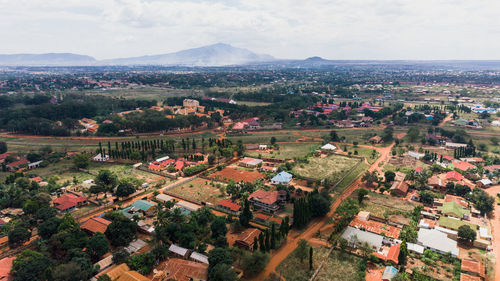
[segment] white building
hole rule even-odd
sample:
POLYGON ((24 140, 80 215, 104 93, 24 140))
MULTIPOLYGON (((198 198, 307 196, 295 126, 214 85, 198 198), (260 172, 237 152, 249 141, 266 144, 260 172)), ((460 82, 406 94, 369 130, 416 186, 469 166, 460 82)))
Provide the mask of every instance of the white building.
POLYGON ((105 162, 109 160, 109 155, 101 155, 101 153, 97 154, 94 158, 93 156, 93 161, 100 162, 105 162))

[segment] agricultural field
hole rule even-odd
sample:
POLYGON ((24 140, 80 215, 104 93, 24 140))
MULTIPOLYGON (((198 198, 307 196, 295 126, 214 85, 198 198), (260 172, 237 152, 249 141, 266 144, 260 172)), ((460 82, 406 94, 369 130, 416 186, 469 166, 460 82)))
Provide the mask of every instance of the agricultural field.
POLYGON ((338 184, 333 190, 334 196, 335 199, 338 196, 355 181, 359 177, 363 174, 368 167, 367 163, 362 162, 341 181, 338 184))
POLYGON ((385 218, 396 221, 402 223, 409 223, 409 218, 407 218, 411 213, 416 206, 421 205, 415 202, 411 202, 402 198, 371 192, 370 191, 366 198, 363 202, 361 206, 362 210, 370 212, 371 215, 381 218, 385 218))
POLYGON ((375 156, 373 157, 373 149, 365 147, 355 146, 346 145, 347 150, 346 153, 350 152, 354 155, 360 156, 366 158, 366 159, 369 164, 373 164, 379 157, 380 153, 375 150, 376 153, 374 154, 375 156))
POLYGON ((248 156, 253 157, 259 157, 278 159, 292 159, 296 157, 302 157, 306 156, 309 152, 313 151, 320 147, 320 145, 316 143, 288 143, 286 144, 279 144, 279 151, 261 151, 255 150, 247 152, 248 156))
POLYGON ((308 163, 299 163, 293 167, 293 172, 300 176, 320 180, 327 178, 335 182, 338 180, 358 162, 360 161, 359 159, 346 157, 341 155, 331 155, 323 158, 317 157, 311 157, 308 159, 308 163))
POLYGON ((222 183, 214 182, 204 179, 200 178, 196 178, 196 179, 175 187, 168 189, 168 192, 172 193, 174 196, 177 195, 188 198, 198 201, 210 203, 215 205, 221 200, 225 199, 226 197, 221 191, 226 185, 222 183))
POLYGON ((341 281, 354 281, 359 280, 362 273, 361 269, 362 259, 356 256, 336 250, 332 252, 319 272, 315 280, 320 281, 332 281, 336 280, 341 281))
MULTIPOLYGON (((297 249, 291 253, 277 266, 276 271, 288 281, 300 281, 307 280, 311 277, 315 270, 309 271, 309 259, 305 258, 302 262, 297 256, 297 249)), ((313 247, 313 267, 317 268, 320 264, 326 257, 329 249, 323 248, 319 248, 313 247)), ((308 255, 309 257, 309 250, 308 255)))

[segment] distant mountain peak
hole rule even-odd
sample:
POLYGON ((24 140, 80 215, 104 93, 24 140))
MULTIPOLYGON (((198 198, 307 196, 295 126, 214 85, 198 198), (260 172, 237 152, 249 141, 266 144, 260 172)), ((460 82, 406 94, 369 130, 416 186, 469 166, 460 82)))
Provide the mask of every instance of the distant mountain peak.
POLYGON ((312 62, 317 61, 315 62, 323 61, 327 61, 321 57, 317 56, 312 56, 314 57, 310 57, 306 59, 304 60, 306 61, 310 61, 312 62))

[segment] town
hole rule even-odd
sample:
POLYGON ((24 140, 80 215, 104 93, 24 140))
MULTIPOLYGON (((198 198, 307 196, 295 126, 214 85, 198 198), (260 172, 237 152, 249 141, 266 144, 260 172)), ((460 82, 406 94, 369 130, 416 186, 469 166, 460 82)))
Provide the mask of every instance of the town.
POLYGON ((500 249, 500 72, 481 70, 464 72, 430 67, 424 71, 396 65, 380 68, 368 65, 352 69, 347 66, 293 70, 287 68, 229 67, 189 70, 121 67, 73 69, 7 67, 0 71, 0 280, 156 280, 365 280, 369 281, 440 280, 483 281, 500 279, 500 263, 496 262, 500 249))

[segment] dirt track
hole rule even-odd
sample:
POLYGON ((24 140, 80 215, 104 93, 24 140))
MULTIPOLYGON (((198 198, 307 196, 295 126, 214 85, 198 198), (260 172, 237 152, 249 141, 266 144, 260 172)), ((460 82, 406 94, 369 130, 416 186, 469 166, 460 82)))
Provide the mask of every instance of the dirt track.
MULTIPOLYGON (((497 257, 500 257, 500 205, 495 204, 495 208, 490 218, 492 239, 492 244, 493 252, 495 256, 495 276, 494 280, 500 280, 500 262, 497 257)), ((500 191, 500 185, 496 185, 484 190, 492 197, 497 198, 497 195, 500 191)))
MULTIPOLYGON (((358 178, 336 199, 331 206, 331 209, 327 215, 321 218, 315 219, 303 233, 293 230, 291 231, 284 246, 272 252, 272 256, 267 266, 260 274, 249 280, 263 280, 273 272, 275 272, 276 267, 291 253, 294 251, 297 246, 300 239, 305 239, 310 241, 316 233, 326 225, 330 217, 332 217, 334 213, 342 201, 351 195, 361 184, 361 179, 358 178)), ((381 168, 378 164, 385 162, 389 156, 394 145, 393 144, 387 147, 383 147, 363 146, 375 149, 382 155, 367 169, 370 171, 376 170, 380 172, 381 168)), ((399 138, 405 137, 405 132, 396 136, 399 138)))

